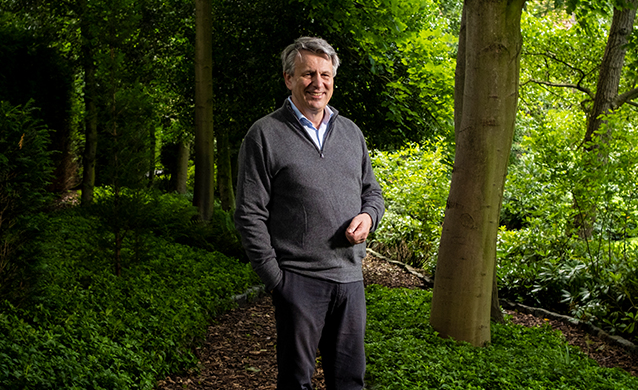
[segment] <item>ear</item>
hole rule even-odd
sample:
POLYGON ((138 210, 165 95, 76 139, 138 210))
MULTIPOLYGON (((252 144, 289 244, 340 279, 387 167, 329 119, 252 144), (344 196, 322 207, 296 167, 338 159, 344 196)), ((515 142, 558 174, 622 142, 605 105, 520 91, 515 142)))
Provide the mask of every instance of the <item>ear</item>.
POLYGON ((291 90, 292 90, 292 79, 293 75, 290 75, 284 72, 283 74, 285 83, 288 89, 291 90))

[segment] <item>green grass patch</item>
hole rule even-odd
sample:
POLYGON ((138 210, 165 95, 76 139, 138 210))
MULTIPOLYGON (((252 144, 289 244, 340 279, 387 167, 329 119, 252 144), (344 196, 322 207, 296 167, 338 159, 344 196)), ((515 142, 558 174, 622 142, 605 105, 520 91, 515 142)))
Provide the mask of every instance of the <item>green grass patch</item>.
POLYGON ((504 325, 492 324, 492 343, 486 348, 477 348, 468 344, 439 338, 429 324, 431 292, 422 290, 390 289, 371 285, 367 290, 368 323, 366 341, 368 365, 367 382, 371 390, 457 389, 461 390, 474 389, 638 389, 638 379, 619 369, 602 368, 594 361, 575 348, 568 345, 560 333, 548 327, 529 328, 513 324, 509 322, 504 325))

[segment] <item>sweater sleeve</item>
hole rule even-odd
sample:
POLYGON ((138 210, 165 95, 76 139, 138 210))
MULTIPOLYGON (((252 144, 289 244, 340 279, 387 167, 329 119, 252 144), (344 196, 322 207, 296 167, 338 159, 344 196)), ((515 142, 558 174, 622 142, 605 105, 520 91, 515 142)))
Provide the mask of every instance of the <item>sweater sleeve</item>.
POLYGON ((376 179, 371 165, 371 161, 369 153, 365 144, 365 140, 363 140, 363 145, 364 151, 362 165, 362 195, 361 193, 362 207, 361 212, 369 214, 371 216, 372 222, 371 232, 374 232, 377 228, 383 216, 385 209, 381 188, 376 179))
POLYGON ((269 214, 267 206, 270 200, 271 186, 270 176, 267 164, 267 160, 264 149, 257 139, 250 132, 243 142, 239 152, 239 163, 236 200, 236 209, 234 217, 236 228, 239 232, 245 249, 253 268, 269 291, 276 287, 282 279, 282 273, 277 261, 275 251, 271 244, 271 240, 267 225, 269 214))

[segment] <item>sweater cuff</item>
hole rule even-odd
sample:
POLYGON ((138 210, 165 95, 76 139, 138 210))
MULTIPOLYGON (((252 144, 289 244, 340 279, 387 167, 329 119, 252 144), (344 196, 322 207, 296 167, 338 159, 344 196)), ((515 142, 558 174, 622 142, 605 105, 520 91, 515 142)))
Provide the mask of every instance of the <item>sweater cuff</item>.
POLYGON ((365 213, 369 215, 371 217, 372 225, 370 231, 370 232, 374 232, 378 226, 379 223, 378 218, 378 214, 374 208, 370 207, 366 207, 361 210, 361 213, 365 213))
POLYGON ((273 259, 262 263, 258 265, 252 263, 254 271, 255 271, 265 285, 266 291, 271 291, 281 282, 282 278, 282 272, 280 268, 276 259, 273 259))

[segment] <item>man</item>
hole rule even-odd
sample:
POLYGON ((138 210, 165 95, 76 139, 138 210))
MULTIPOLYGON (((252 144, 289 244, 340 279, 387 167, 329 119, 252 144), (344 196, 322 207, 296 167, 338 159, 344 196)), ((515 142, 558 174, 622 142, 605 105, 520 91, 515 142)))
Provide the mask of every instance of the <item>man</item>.
POLYGON ((283 76, 291 95, 279 109, 255 122, 248 132, 240 148, 235 222, 252 265, 272 296, 276 312, 277 336, 278 390, 312 389, 311 380, 314 371, 317 348, 321 354, 327 390, 362 390, 365 368, 364 340, 365 320, 365 302, 361 261, 365 254, 365 239, 377 227, 384 211, 381 190, 374 176, 364 138, 360 130, 352 121, 340 116, 335 108, 328 106, 339 61, 335 50, 322 38, 301 37, 282 52, 283 76))

